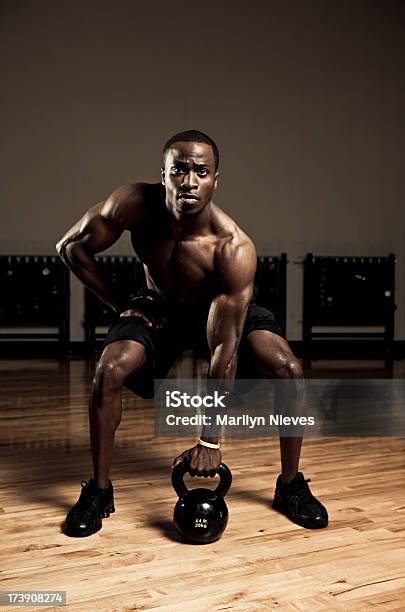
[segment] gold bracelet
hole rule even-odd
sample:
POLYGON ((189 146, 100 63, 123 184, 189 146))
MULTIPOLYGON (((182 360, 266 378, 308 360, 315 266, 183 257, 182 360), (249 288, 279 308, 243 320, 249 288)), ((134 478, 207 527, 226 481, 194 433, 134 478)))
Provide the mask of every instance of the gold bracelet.
POLYGON ((218 449, 220 448, 220 444, 218 443, 212 443, 201 440, 201 438, 199 438, 197 443, 208 448, 214 449, 218 449))

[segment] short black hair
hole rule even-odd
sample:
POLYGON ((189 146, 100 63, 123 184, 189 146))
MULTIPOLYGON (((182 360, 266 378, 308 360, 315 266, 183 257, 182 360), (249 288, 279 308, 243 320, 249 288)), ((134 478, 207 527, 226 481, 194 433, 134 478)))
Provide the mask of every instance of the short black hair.
POLYGON ((165 144, 163 150, 162 154, 163 158, 163 162, 165 162, 166 154, 168 150, 174 143, 179 142, 200 142, 210 145, 213 151, 215 162, 215 170, 217 170, 219 165, 219 151, 217 146, 213 139, 212 140, 209 136, 202 132, 197 130, 188 130, 186 131, 180 132, 171 137, 165 144))

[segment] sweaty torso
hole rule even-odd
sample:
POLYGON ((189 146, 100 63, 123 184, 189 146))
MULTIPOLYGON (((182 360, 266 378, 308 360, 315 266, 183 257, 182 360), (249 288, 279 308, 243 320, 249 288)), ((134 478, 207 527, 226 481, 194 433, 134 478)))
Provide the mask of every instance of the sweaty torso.
POLYGON ((215 259, 217 251, 228 241, 239 239, 242 232, 230 218, 214 204, 210 205, 210 223, 198 232, 179 232, 166 208, 164 190, 161 185, 147 185, 145 189, 142 213, 131 226, 131 240, 135 252, 144 265, 148 287, 156 291, 167 299, 180 301, 206 310, 219 288, 219 279, 215 269, 215 259))

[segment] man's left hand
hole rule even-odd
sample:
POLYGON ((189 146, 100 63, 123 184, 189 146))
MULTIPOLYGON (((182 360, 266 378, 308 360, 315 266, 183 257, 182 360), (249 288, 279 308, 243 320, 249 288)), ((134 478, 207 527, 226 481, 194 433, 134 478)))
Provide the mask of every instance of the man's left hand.
POLYGON ((219 449, 211 449, 198 444, 192 448, 185 451, 175 458, 172 465, 172 469, 182 462, 185 462, 188 467, 188 473, 192 476, 214 477, 218 470, 222 460, 222 457, 219 449))

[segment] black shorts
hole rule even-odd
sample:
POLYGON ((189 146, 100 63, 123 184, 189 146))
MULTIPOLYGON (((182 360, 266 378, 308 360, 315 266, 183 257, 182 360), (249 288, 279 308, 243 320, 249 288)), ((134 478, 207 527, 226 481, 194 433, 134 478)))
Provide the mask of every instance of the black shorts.
MULTIPOLYGON (((132 377, 124 385, 143 398, 152 398, 154 393, 154 380, 165 378, 173 364, 185 349, 193 349, 199 355, 209 361, 210 353, 206 333, 207 313, 203 316, 190 306, 186 307, 178 302, 171 303, 163 299, 155 292, 148 290, 130 302, 125 308, 136 308, 152 316, 161 323, 162 328, 157 331, 148 327, 145 321, 135 316, 116 318, 111 325, 102 346, 100 355, 106 346, 113 342, 125 340, 134 340, 145 347, 147 361, 145 365, 132 377)), ((252 302, 249 305, 242 336, 238 351, 238 369, 237 376, 241 378, 260 378, 259 374, 252 369, 252 358, 246 338, 253 330, 267 330, 283 337, 283 333, 272 312, 252 302)))

